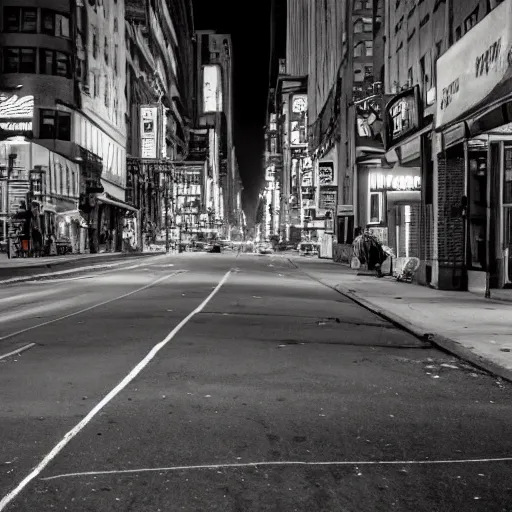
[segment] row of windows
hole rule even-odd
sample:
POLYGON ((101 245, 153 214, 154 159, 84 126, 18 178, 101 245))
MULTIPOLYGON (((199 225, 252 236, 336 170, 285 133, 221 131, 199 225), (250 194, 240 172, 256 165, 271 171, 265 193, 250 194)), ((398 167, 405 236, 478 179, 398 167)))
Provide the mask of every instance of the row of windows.
POLYGON ((70 32, 69 16, 52 10, 23 7, 4 7, 4 18, 3 31, 7 33, 41 33, 59 37, 70 38, 70 32), (40 10, 40 16, 37 15, 40 10))
POLYGON ((40 109, 39 126, 39 138, 44 139, 54 139, 66 141, 71 141, 71 114, 69 113, 54 110, 44 109, 40 109))
POLYGON ((47 49, 26 48, 4 47, 2 53, 2 69, 3 73, 36 73, 67 77, 71 77, 71 62, 70 55, 66 53, 47 49), (37 65, 37 56, 39 53, 39 68, 37 65))

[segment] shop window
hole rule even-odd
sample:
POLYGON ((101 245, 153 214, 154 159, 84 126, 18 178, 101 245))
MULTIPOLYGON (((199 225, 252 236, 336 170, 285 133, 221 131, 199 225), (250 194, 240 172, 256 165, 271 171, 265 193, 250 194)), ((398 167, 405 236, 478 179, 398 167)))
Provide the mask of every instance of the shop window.
POLYGON ((58 37, 70 38, 69 17, 58 12, 46 9, 42 9, 42 17, 41 32, 58 37))
POLYGON ((503 195, 503 204, 508 205, 512 205, 512 146, 505 146, 505 165, 504 172, 503 195))
POLYGON ((35 73, 36 69, 35 48, 3 48, 3 73, 35 73))
POLYGON ((71 77, 70 68, 70 59, 68 54, 61 52, 44 49, 40 49, 40 73, 57 76, 67 77, 71 77))
POLYGON ((37 9, 33 8, 15 7, 4 7, 4 32, 12 32, 33 33, 37 33, 37 9))
POLYGON ((371 192, 369 196, 369 213, 368 217, 369 221, 369 224, 380 224, 383 219, 383 192, 371 192))
POLYGON ((67 141, 71 141, 71 114, 66 112, 62 112, 54 110, 45 109, 40 111, 40 131, 39 138, 44 139, 54 139, 67 141))

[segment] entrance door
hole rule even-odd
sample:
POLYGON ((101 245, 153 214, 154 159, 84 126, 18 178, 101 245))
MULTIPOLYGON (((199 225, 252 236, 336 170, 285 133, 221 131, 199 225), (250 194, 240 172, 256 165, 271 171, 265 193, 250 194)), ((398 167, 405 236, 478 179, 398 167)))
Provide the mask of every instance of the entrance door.
POLYGON ((506 258, 504 262, 505 268, 505 283, 511 285, 512 283, 512 206, 505 206, 504 209, 504 242, 505 256, 506 258))

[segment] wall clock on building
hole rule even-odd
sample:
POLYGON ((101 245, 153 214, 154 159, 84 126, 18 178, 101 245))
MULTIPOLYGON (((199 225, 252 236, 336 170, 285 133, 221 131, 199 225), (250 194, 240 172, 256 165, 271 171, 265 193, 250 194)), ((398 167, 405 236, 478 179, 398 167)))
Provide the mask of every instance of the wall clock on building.
POLYGON ((292 107, 293 112, 299 113, 305 111, 307 107, 305 98, 301 97, 297 97, 299 98, 294 98, 293 102, 292 107))

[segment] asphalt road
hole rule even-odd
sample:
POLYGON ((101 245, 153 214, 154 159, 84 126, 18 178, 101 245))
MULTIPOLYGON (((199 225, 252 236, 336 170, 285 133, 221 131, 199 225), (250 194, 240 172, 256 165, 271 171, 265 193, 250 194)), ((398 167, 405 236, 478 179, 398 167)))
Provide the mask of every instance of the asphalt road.
POLYGON ((280 256, 191 253, 149 260, 145 266, 74 278, 21 284, 0 289, 0 511, 40 512, 48 510, 106 512, 241 511, 348 511, 444 511, 512 512, 512 387, 478 371, 402 331, 307 276, 280 256), (1 359, 2 355, 30 343, 36 344, 23 354, 1 359))

